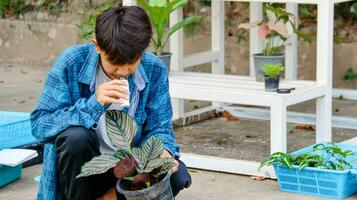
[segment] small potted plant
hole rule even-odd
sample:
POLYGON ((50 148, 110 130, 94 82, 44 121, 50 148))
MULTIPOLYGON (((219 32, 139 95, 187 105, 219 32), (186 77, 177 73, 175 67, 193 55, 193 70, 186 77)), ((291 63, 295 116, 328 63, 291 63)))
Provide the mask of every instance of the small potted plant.
POLYGON ((284 69, 284 67, 280 64, 265 64, 262 69, 265 75, 264 74, 265 82, 265 90, 269 92, 275 92, 279 87, 280 74, 284 69))
POLYGON ((265 63, 272 64, 279 64, 284 65, 285 58, 284 54, 279 52, 281 48, 285 42, 291 35, 296 34, 307 42, 311 42, 311 37, 302 32, 297 29, 295 17, 292 13, 286 12, 283 8, 274 6, 270 4, 266 4, 265 9, 266 16, 260 21, 252 23, 243 23, 238 26, 239 29, 250 29, 258 27, 259 36, 263 42, 263 46, 262 53, 259 53, 252 55, 254 58, 255 72, 257 81, 263 82, 264 76, 262 69, 265 63))
POLYGON ((170 68, 170 63, 172 52, 164 52, 164 49, 171 35, 180 29, 193 23, 196 23, 202 18, 198 16, 194 16, 188 17, 179 22, 178 22, 171 27, 167 29, 166 28, 169 21, 170 13, 174 11, 187 4, 188 0, 176 0, 172 1, 166 0, 138 0, 138 5, 142 6, 148 13, 151 19, 153 26, 156 31, 156 39, 154 35, 152 39, 152 44, 155 54, 170 68))
POLYGON ((129 115, 120 111, 112 110, 105 113, 108 136, 113 145, 119 149, 118 151, 111 155, 101 155, 94 158, 82 166, 81 171, 77 178, 104 173, 114 167, 114 174, 118 179, 117 185, 116 187, 119 192, 125 195, 127 199, 131 199, 154 200, 158 199, 165 200, 173 200, 174 198, 171 190, 170 181, 171 172, 170 169, 175 165, 174 158, 169 157, 161 158, 159 157, 164 149, 162 141, 154 136, 150 137, 141 147, 132 147, 132 142, 137 130, 137 124, 129 115))

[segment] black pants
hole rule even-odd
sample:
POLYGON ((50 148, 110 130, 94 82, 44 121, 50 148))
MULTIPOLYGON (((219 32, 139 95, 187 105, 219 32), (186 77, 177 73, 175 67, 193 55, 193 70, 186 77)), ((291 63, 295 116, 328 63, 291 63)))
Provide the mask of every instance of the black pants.
MULTIPOLYGON (((92 130, 86 129, 82 127, 70 127, 64 131, 56 138, 55 142, 58 159, 58 164, 57 168, 58 172, 58 184, 64 200, 93 200, 100 197, 105 194, 106 191, 115 186, 117 180, 113 173, 113 169, 105 173, 77 179, 75 177, 79 174, 81 166, 86 162, 90 160, 95 156, 100 155, 99 146, 99 142, 96 133, 92 130)), ((171 185, 173 193, 176 197, 179 191, 190 186, 191 184, 191 178, 184 163, 179 161, 179 170, 171 176, 171 185)), ((121 194, 117 194, 120 200, 125 199, 121 194)))

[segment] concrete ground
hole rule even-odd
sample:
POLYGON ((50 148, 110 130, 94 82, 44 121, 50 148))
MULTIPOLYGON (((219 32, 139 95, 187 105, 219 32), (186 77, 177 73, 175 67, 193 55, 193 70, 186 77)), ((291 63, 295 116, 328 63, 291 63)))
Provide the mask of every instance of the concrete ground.
MULTIPOLYGON (((315 197, 299 195, 291 193, 279 192, 277 182, 273 180, 256 181, 247 176, 243 176, 221 173, 198 170, 194 170, 190 170, 193 179, 193 183, 191 187, 182 191, 176 198, 178 200, 227 200, 225 199, 234 200, 256 200, 260 199, 271 200, 314 200, 323 199, 315 197)), ((34 177, 39 176, 41 165, 34 166, 24 169, 22 178, 0 189, 0 199, 5 200, 31 200, 36 199, 36 193, 39 185, 34 181, 34 177)), ((347 199, 349 200, 357 200, 357 194, 347 199)))
MULTIPOLYGON (((269 125, 267 121, 259 121, 242 119, 229 121, 223 118, 214 118, 202 122, 179 128, 175 130, 178 142, 181 146, 182 152, 195 153, 250 160, 260 161, 266 157, 269 153, 269 125)), ((260 199, 283 200, 288 199, 292 200, 317 199, 319 198, 279 192, 277 182, 273 180, 256 181, 246 176, 235 175, 197 170, 190 170, 193 178, 193 184, 191 188, 180 193, 177 199, 182 200, 195 199, 193 200, 222 199, 260 199)), ((43 86, 44 80, 48 70, 46 67, 25 66, 16 64, 0 63, 0 110, 30 112, 35 106, 43 86)), ((35 199, 38 185, 33 179, 40 174, 40 165, 23 169, 23 175, 21 179, 7 186, 0 189, 0 199, 8 200, 15 199, 35 199)), ((289 132, 288 141, 289 150, 292 151, 308 145, 314 143, 314 130, 306 130, 296 129, 295 124, 289 124, 288 127, 289 132)), ((352 101, 348 101, 334 100, 334 115, 343 115, 353 117, 357 117, 357 103, 352 101)), ((334 137, 334 141, 342 141, 357 136, 357 130, 337 129, 333 129, 334 137)), ((292 108, 292 110, 309 112, 313 111, 313 103, 309 102, 292 108)), ((187 105, 188 109, 196 108, 206 104, 201 102, 191 101, 187 101, 187 105)), ((349 198, 357 200, 357 196, 349 198)))

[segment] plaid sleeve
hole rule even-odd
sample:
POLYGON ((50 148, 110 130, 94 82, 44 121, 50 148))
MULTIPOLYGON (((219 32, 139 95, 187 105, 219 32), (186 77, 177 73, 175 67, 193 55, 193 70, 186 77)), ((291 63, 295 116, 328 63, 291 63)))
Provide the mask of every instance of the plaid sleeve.
POLYGON ((89 128, 96 123, 101 115, 106 110, 103 106, 99 104, 96 99, 95 94, 88 99, 82 98, 77 101, 73 104, 71 101, 71 97, 69 89, 69 86, 74 84, 69 83, 68 76, 67 65, 68 61, 72 59, 73 49, 64 52, 56 61, 48 75, 44 87, 44 89, 39 100, 37 107, 31 114, 30 119, 31 119, 32 133, 36 138, 43 140, 53 137, 70 126, 82 126, 89 128))
POLYGON ((157 65, 154 70, 150 85, 150 89, 147 103, 145 109, 147 113, 147 118, 144 124, 143 129, 143 134, 145 137, 142 142, 143 143, 152 136, 155 136, 162 140, 164 144, 164 148, 170 152, 174 157, 179 157, 179 148, 176 142, 175 133, 174 135, 172 124, 172 108, 170 96, 169 91, 168 74, 166 66, 161 62, 157 62, 157 65))

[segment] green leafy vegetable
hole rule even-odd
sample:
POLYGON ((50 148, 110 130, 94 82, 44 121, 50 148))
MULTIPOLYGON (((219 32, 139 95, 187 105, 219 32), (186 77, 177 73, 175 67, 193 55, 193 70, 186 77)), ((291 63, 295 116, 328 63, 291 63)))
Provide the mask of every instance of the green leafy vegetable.
POLYGON ((265 64, 262 69, 266 76, 267 75, 269 77, 276 77, 280 75, 280 74, 284 69, 284 67, 280 64, 265 64))
POLYGON ((279 165, 284 166, 289 168, 293 168, 293 166, 298 166, 300 171, 306 167, 314 167, 323 169, 340 170, 344 170, 352 167, 351 163, 348 162, 348 158, 355 155, 353 151, 349 150, 344 150, 339 147, 333 143, 328 143, 326 144, 318 144, 312 147, 312 152, 301 154, 296 156, 288 153, 278 152, 274 153, 268 157, 268 159, 262 162, 259 169, 265 166, 275 165, 279 165))

